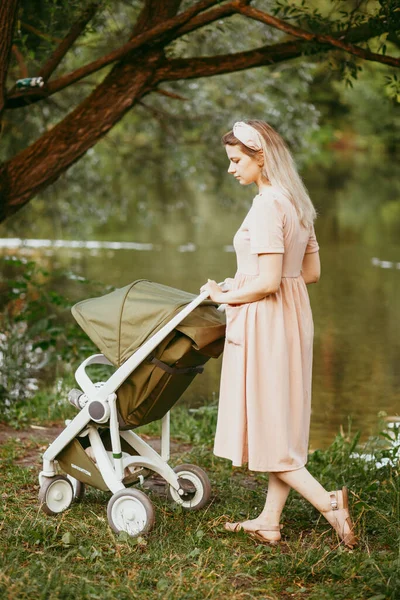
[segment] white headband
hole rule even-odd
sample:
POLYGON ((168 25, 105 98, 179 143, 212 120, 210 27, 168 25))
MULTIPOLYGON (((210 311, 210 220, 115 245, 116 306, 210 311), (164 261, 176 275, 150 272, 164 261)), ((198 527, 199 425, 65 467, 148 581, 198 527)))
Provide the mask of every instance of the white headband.
POLYGON ((257 151, 262 150, 262 144, 261 137, 259 133, 256 129, 249 125, 244 122, 236 122, 233 127, 233 133, 236 138, 243 144, 247 147, 253 150, 257 151))

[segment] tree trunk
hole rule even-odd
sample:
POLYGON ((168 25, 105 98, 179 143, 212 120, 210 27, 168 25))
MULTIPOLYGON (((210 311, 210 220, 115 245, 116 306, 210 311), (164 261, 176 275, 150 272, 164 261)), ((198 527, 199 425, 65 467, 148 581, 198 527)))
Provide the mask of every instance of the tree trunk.
MULTIPOLYGON (((155 88, 157 84, 154 77, 160 62, 165 61, 163 48, 153 48, 137 52, 117 64, 98 87, 74 110, 58 124, 32 144, 0 167, 0 222, 16 212, 40 191, 52 183, 75 162, 79 160, 85 152, 99 141, 138 101, 155 88)), ((172 16, 177 12, 181 0, 164 1, 148 0, 138 21, 142 29, 150 28, 161 20, 172 16)))
POLYGON ((140 64, 140 69, 130 63, 117 65, 105 79, 103 83, 95 89, 91 95, 57 125, 28 147, 0 167, 0 188, 1 192, 0 221, 14 213, 30 200, 33 196, 53 182, 70 166, 80 158, 88 149, 94 145, 145 95, 153 89, 152 81, 155 65, 163 58, 159 51, 152 50, 136 58, 136 64, 140 64))
POLYGON ((12 46, 14 28, 17 16, 18 0, 6 0, 0 2, 0 123, 5 104, 5 91, 6 79, 12 46))

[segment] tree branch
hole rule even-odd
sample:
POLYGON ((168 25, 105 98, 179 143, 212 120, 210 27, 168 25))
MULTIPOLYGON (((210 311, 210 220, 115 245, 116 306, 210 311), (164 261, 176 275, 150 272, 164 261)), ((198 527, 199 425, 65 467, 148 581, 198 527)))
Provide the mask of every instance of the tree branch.
POLYGON ((214 56, 200 57, 185 59, 175 59, 167 61, 158 69, 157 76, 158 83, 165 81, 172 81, 182 79, 187 79, 224 74, 256 67, 269 65, 295 58, 301 55, 307 46, 306 42, 293 42, 295 41, 270 45, 248 51, 237 53, 214 56))
MULTIPOLYGON (((199 13, 219 2, 219 0, 202 0, 184 12, 159 24, 137 36, 119 48, 95 61, 84 66, 49 83, 39 91, 37 90, 25 90, 11 94, 8 98, 7 103, 7 108, 15 108, 38 101, 43 98, 51 95, 63 89, 85 77, 125 57, 134 51, 145 45, 155 41, 160 42, 163 40, 163 36, 172 39, 177 36, 172 35, 176 28, 183 26, 199 13)), ((232 7, 241 4, 247 0, 233 0, 230 4, 232 7)), ((218 18, 219 13, 215 13, 214 18, 218 18)))
POLYGON ((93 4, 89 5, 80 18, 76 23, 74 23, 66 37, 61 42, 52 55, 39 71, 37 75, 43 77, 44 81, 48 79, 57 67, 75 41, 83 31, 88 23, 94 16, 99 6, 100 2, 94 2, 93 4))
MULTIPOLYGON (((314 49, 310 52, 309 41, 302 40, 273 44, 257 48, 249 51, 231 54, 183 59, 170 60, 161 65, 157 73, 157 82, 205 77, 229 73, 252 68, 274 64, 296 58, 307 52, 312 53, 329 52, 333 45, 327 44, 314 49)), ((352 30, 349 35, 352 41, 360 42, 371 37, 371 33, 368 27, 361 26, 352 30)), ((333 36, 338 36, 342 34, 338 33, 333 36)))
POLYGON ((209 10, 204 13, 193 18, 187 23, 175 31, 174 38, 175 39, 211 23, 219 19, 228 17, 238 12, 237 11, 238 7, 247 5, 252 0, 234 0, 211 10, 209 10))
POLYGON ((24 58, 18 47, 14 44, 12 46, 12 51, 18 63, 20 71, 20 76, 21 78, 25 78, 29 76, 28 73, 28 69, 25 62, 24 58))
POLYGON ((21 28, 31 32, 32 33, 33 33, 39 37, 53 42, 60 43, 62 42, 62 39, 50 35, 39 30, 33 26, 29 24, 22 21, 20 23, 21 28))
POLYGON ((400 67, 400 59, 395 57, 380 54, 371 52, 331 35, 321 34, 309 32, 301 28, 289 24, 266 13, 255 8, 246 6, 238 6, 236 12, 253 19, 264 23, 298 38, 312 42, 316 42, 324 45, 327 44, 368 61, 378 62, 396 67, 400 67))
MULTIPOLYGON (((222 17, 226 17, 232 14, 249 10, 256 11, 257 19, 261 15, 264 22, 289 34, 314 42, 316 35, 283 22, 262 12, 247 7, 249 0, 234 0, 214 9, 206 10, 219 0, 203 0, 179 15, 162 23, 139 35, 120 48, 97 60, 51 82, 45 87, 38 90, 24 90, 10 95, 7 101, 7 108, 15 108, 39 101, 59 91, 114 62, 154 40, 161 41, 164 36, 169 35, 165 43, 210 23, 222 17)), ((297 56, 304 52, 305 46, 302 42, 298 43, 296 52, 293 42, 289 42, 287 48, 281 44, 277 46, 270 46, 270 58, 267 57, 265 48, 255 49, 256 54, 262 53, 262 64, 269 64, 297 56), (282 52, 282 59, 278 58, 282 52)), ((362 41, 371 37, 371 29, 368 24, 364 24, 345 33, 351 41, 362 41)), ((340 42, 341 32, 331 35, 319 36, 329 39, 328 43, 330 47, 338 41, 342 50, 344 42, 340 42)), ((327 48, 320 47, 319 51, 327 51, 327 48)), ((208 73, 208 64, 203 63, 208 73)), ((349 46, 356 48, 350 43, 345 43, 349 46)), ((181 61, 179 69, 184 68, 181 61)), ((361 53, 368 52, 360 48, 361 53)), ((219 71, 217 66, 217 72, 228 72, 223 70, 219 71)), ((376 23, 382 24, 379 19, 376 23)), ((381 58, 384 55, 375 55, 381 58)), ((249 60, 254 60, 252 55, 249 60)), ((201 63, 197 63, 199 69, 201 63)))
MULTIPOLYGON (((159 77, 158 82, 203 77, 228 73, 255 67, 264 66, 296 58, 307 52, 311 54, 309 47, 310 40, 301 40, 275 44, 240 53, 213 56, 170 60, 163 64, 158 73, 159 77)), ((351 45, 367 40, 376 35, 381 35, 386 25, 384 18, 378 18, 373 22, 367 23, 354 27, 346 32, 346 38, 351 45), (376 33, 376 29, 380 29, 380 34, 376 33)), ((332 51, 332 44, 325 44, 313 49, 312 53, 332 51)), ((343 34, 342 32, 336 32, 327 37, 340 40, 343 34)), ((285 32, 293 35, 292 30, 285 32)), ((293 28, 285 23, 285 27, 293 28)), ((277 25, 270 22, 271 26, 277 25)))
POLYGON ((52 183, 115 125, 135 104, 156 87, 153 82, 155 66, 160 59, 160 50, 149 49, 142 57, 140 65, 132 65, 128 63, 117 64, 96 89, 60 122, 46 132, 36 141, 0 166, 0 221, 18 210, 37 193, 52 183))
POLYGON ((170 18, 175 16, 179 9, 182 0, 145 0, 143 8, 135 24, 130 37, 132 39, 142 32, 170 18))
MULTIPOLYGON (((136 37, 134 41, 140 44, 133 55, 129 55, 114 66, 103 80, 86 98, 55 126, 49 129, 36 141, 0 166, 0 221, 18 210, 40 191, 52 183, 87 151, 106 135, 109 130, 134 106, 148 94, 157 91, 158 84, 163 81, 214 75, 256 67, 295 58, 305 53, 326 52, 332 50, 332 45, 326 44, 319 46, 303 39, 266 46, 241 53, 186 59, 166 60, 163 47, 177 35, 182 35, 182 31, 211 19, 207 12, 199 18, 199 14, 208 8, 215 14, 222 6, 210 9, 219 0, 204 0, 191 7, 191 17, 185 12, 156 25, 136 37)), ((354 44, 377 35, 375 26, 384 20, 374 19, 373 28, 368 22, 351 31, 346 41, 354 44)), ((177 6, 178 0, 161 0, 165 9, 171 10, 177 6)), ((21 103, 36 98, 30 95, 18 99, 21 103)), ((387 26, 385 22, 379 31, 383 32, 387 26)), ((232 0, 236 4, 246 4, 238 0, 232 0)), ((339 40, 342 33, 332 35, 339 40)), ((157 1, 148 0, 148 6, 157 1)))
POLYGON ((183 96, 164 89, 159 88, 154 91, 157 93, 173 99, 177 99, 182 101, 186 101, 189 99, 183 96))

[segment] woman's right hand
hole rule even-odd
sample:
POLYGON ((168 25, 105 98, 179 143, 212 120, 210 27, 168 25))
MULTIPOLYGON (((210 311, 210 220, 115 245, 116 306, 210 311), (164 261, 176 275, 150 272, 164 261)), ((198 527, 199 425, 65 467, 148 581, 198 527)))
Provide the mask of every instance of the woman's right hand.
POLYGON ((225 279, 221 286, 221 287, 224 292, 227 291, 231 291, 233 286, 234 279, 229 277, 225 279))

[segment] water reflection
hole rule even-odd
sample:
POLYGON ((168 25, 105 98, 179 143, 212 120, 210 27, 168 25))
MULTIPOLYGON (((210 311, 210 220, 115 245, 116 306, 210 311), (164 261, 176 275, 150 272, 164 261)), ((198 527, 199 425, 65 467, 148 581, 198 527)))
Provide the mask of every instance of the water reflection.
MULTIPOLYGON (((334 168, 310 170, 306 175, 306 182, 320 214, 316 229, 321 248, 322 276, 319 283, 309 288, 315 323, 313 401, 311 447, 327 446, 342 424, 346 427, 348 418, 367 435, 375 429, 378 411, 385 411, 389 414, 398 414, 400 403, 400 327, 399 323, 400 291, 400 183, 394 180, 390 167, 377 163, 376 167, 368 164, 368 156, 335 163, 334 168)), ((210 187, 201 190, 193 183, 190 211, 173 198, 175 210, 160 208, 160 202, 147 199, 153 213, 148 227, 131 219, 129 233, 115 229, 103 233, 107 238, 84 250, 84 243, 50 244, 43 249, 25 246, 19 251, 41 261, 48 270, 63 268, 94 280, 121 287, 136 279, 148 279, 196 293, 208 277, 219 280, 234 274, 236 266, 232 246, 232 237, 246 214, 252 195, 251 189, 220 187, 218 196, 210 191, 210 187), (234 199, 227 202, 227 193, 234 199)), ((183 401, 195 405, 208 403, 218 396, 220 360, 209 363, 204 375, 197 377, 184 395, 183 401)), ((0 235, 8 237, 4 225, 0 235)), ((76 292, 71 281, 71 295, 76 292)))
POLYGON ((148 251, 154 249, 155 245, 151 243, 125 242, 115 242, 99 241, 91 240, 89 241, 79 240, 39 239, 13 238, 0 238, 0 248, 18 249, 19 250, 29 248, 48 248, 52 249, 63 248, 86 249, 92 250, 103 249, 122 250, 120 249, 148 251))

